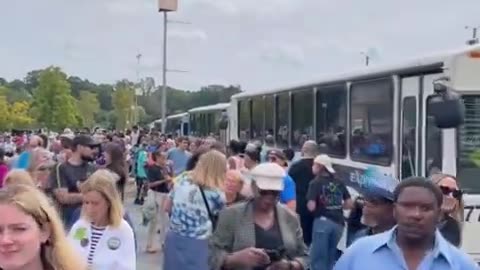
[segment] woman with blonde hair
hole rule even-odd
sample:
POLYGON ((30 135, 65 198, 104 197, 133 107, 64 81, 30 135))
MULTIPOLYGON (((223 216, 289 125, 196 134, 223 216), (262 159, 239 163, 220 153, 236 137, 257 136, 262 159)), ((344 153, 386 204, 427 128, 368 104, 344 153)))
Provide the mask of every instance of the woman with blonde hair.
POLYGON ((4 187, 5 187, 13 185, 26 185, 36 187, 36 184, 32 177, 30 173, 22 169, 12 169, 5 177, 4 183, 4 187))
POLYGON ((29 164, 27 170, 30 174, 36 184, 40 189, 45 190, 48 188, 48 182, 51 171, 55 168, 55 163, 53 159, 52 153, 42 148, 37 148, 31 152, 29 164))
POLYGON ((98 170, 87 179, 80 187, 83 197, 82 216, 73 226, 69 234, 69 238, 76 249, 86 262, 91 269, 100 270, 114 269, 117 270, 136 270, 136 254, 133 230, 123 218, 124 212, 120 196, 118 192, 110 171, 106 170, 98 170))
POLYGON ((243 177, 240 171, 236 170, 228 170, 226 176, 225 185, 225 189, 224 189, 226 197, 226 200, 227 206, 240 202, 244 201, 248 198, 245 197, 240 193, 243 187, 244 183, 243 177))
POLYGON ((56 211, 42 192, 33 186, 18 184, 11 185, 0 191, 0 213, 2 213, 2 219, 0 219, 0 227, 2 230, 0 240, 0 269, 7 270, 82 270, 86 269, 86 265, 81 262, 66 237, 62 223, 56 211))
POLYGON ((445 239, 446 239, 453 245, 457 247, 461 246, 461 238, 464 219, 464 209, 463 194, 458 185, 458 182, 454 176, 439 173, 431 176, 432 182, 439 186, 443 194, 443 201, 441 209, 443 215, 439 225, 439 229, 445 239))
POLYGON ((166 210, 171 213, 169 231, 166 237, 164 255, 164 265, 163 269, 204 270, 209 269, 208 264, 208 240, 215 226, 216 221, 216 217, 221 209, 225 206, 225 195, 222 191, 226 173, 227 162, 225 155, 215 150, 211 150, 201 155, 194 169, 179 176, 166 202, 166 210))

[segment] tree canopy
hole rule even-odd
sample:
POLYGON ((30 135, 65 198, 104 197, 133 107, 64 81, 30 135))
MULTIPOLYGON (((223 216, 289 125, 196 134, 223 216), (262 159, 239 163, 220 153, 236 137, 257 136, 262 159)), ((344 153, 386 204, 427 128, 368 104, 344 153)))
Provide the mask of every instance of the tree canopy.
MULTIPOLYGON (((144 125, 161 117, 162 94, 154 79, 149 77, 141 79, 140 83, 134 83, 123 78, 114 84, 102 83, 98 84, 74 75, 69 76, 58 67, 52 67, 42 69, 32 70, 23 78, 10 81, 0 77, 0 130, 5 130, 13 128, 46 128, 59 131, 66 127, 88 127, 101 126, 105 128, 114 128, 121 129, 128 128, 135 124, 144 125)), ((212 85, 196 89, 182 90, 167 86, 167 115, 184 112, 192 108, 224 102, 229 102, 231 96, 241 91, 240 86, 233 86, 212 85)))

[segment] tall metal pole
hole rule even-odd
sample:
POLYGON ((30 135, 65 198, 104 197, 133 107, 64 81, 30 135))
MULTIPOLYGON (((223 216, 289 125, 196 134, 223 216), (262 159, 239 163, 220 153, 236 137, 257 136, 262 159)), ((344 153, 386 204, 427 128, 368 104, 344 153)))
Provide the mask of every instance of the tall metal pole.
MULTIPOLYGON (((134 89, 134 101, 135 105, 134 118, 133 124, 136 125, 137 125, 139 120, 138 113, 138 102, 137 93, 137 89, 134 89)), ((139 87, 141 87, 140 72, 140 63, 142 55, 140 52, 136 57, 137 59, 137 69, 136 74, 137 72, 137 80, 139 87)))
POLYGON ((165 134, 166 130, 166 126, 167 98, 167 27, 168 23, 167 18, 167 13, 168 12, 164 11, 164 20, 163 25, 164 23, 163 36, 163 57, 162 78, 163 82, 162 87, 162 126, 161 124, 162 129, 162 133, 165 134))

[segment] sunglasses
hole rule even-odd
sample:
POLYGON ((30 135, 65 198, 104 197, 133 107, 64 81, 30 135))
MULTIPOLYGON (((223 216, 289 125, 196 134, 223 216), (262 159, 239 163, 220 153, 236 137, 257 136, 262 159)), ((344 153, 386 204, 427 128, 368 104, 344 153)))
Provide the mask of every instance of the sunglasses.
POLYGON ((279 196, 280 195, 280 191, 272 190, 259 190, 259 194, 262 196, 267 195, 279 196))
POLYGON ((440 186, 440 188, 443 194, 447 196, 451 196, 456 199, 460 199, 462 197, 463 193, 461 190, 456 189, 444 186, 440 186))

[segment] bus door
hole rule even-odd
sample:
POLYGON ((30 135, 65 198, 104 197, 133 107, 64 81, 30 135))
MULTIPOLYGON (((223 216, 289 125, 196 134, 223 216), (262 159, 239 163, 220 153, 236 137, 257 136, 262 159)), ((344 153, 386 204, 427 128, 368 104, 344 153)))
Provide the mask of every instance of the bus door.
POLYGON ((419 139, 420 125, 419 117, 420 99, 420 76, 410 77, 402 78, 401 81, 400 117, 399 142, 399 173, 400 179, 404 179, 408 177, 420 175, 418 170, 419 166, 419 139))

